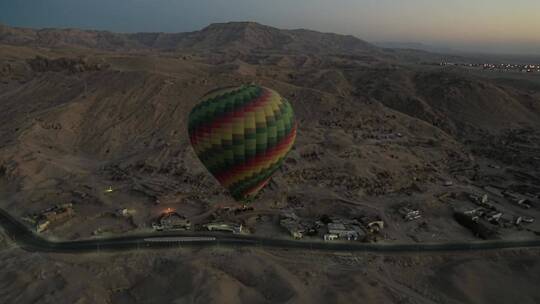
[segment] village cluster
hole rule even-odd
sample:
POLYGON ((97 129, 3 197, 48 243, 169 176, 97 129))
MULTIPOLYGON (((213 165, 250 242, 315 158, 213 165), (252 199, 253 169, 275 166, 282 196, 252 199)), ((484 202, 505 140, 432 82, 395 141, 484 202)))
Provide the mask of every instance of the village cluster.
MULTIPOLYGON (((518 215, 503 212, 493 202, 488 194, 478 195, 470 193, 464 193, 448 192, 438 197, 442 200, 451 199, 458 200, 465 199, 471 207, 461 208, 455 211, 454 218, 458 223, 470 230, 476 236, 483 239, 490 239, 497 238, 500 228, 513 228, 522 229, 535 221, 534 217, 525 215, 527 211, 538 203, 534 197, 506 190, 502 190, 491 187, 485 187, 486 192, 493 193, 514 202, 518 206, 525 211, 518 215)), ((282 232, 288 234, 292 239, 316 238, 326 241, 355 241, 372 242, 377 241, 386 225, 384 221, 378 216, 366 216, 354 218, 349 218, 323 215, 318 218, 304 218, 297 215, 293 209, 282 209, 277 211, 278 222, 282 232)), ((252 234, 253 227, 240 220, 227 220, 232 215, 245 214, 256 216, 257 212, 253 207, 244 206, 242 207, 224 207, 215 212, 202 223, 193 224, 187 217, 172 209, 168 208, 161 213, 151 224, 153 230, 159 232, 175 231, 222 232, 237 234, 252 234)), ((23 218, 34 226, 36 232, 41 233, 66 221, 75 216, 74 208, 72 203, 54 206, 29 215, 23 218)), ((421 210, 415 208, 410 204, 405 203, 400 205, 394 212, 405 222, 416 221, 423 218, 421 210)), ((133 209, 127 208, 120 208, 109 213, 116 218, 130 218, 137 212, 133 209)))
POLYGON ((536 198, 508 191, 501 191, 492 187, 485 187, 491 192, 498 193, 500 196, 508 199, 525 210, 520 214, 512 214, 501 211, 490 199, 488 193, 481 196, 473 194, 466 194, 469 201, 476 206, 463 210, 456 211, 454 217, 458 223, 471 230, 473 234, 483 239, 488 239, 497 238, 500 228, 511 228, 524 229, 524 226, 531 224, 535 221, 534 217, 526 215, 526 210, 537 204, 536 198))
POLYGON ((444 61, 439 64, 441 66, 459 66, 472 68, 476 68, 485 70, 506 72, 511 71, 527 73, 540 73, 540 64, 518 64, 500 63, 494 64, 496 63, 460 63, 448 62, 444 61))

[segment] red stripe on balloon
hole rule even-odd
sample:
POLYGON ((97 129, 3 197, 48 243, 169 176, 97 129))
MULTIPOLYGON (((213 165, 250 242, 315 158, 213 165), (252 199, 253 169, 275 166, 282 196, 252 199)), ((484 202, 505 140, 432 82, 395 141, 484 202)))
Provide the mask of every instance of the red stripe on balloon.
POLYGON ((262 166, 265 162, 270 161, 286 151, 294 141, 296 134, 296 123, 295 125, 289 134, 278 143, 278 144, 267 150, 263 153, 255 156, 247 160, 245 163, 235 166, 229 170, 216 175, 217 180, 221 183, 225 185, 239 175, 247 171, 254 170, 262 166))
POLYGON ((244 198, 245 197, 257 192, 265 186, 269 181, 271 177, 269 177, 267 178, 261 182, 250 188, 241 193, 244 198))

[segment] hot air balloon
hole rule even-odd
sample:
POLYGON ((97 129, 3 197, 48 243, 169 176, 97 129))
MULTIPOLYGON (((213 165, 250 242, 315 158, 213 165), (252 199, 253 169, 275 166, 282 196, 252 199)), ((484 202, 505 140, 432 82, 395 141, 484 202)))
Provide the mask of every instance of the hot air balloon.
POLYGON ((274 172, 278 170, 295 141, 297 127, 292 106, 274 90, 256 85, 246 85, 237 87, 230 87, 214 90, 204 96, 201 102, 196 105, 190 113, 188 130, 191 143, 198 157, 211 174, 227 189, 235 200, 242 202, 246 202, 252 199, 268 182, 274 172))

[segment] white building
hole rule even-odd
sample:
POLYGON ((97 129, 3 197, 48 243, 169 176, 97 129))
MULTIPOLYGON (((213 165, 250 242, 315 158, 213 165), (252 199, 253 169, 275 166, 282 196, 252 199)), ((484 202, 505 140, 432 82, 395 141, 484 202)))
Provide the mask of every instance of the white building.
POLYGON ((328 234, 325 236, 325 240, 330 240, 335 239, 334 234, 338 238, 344 240, 358 240, 363 232, 359 227, 355 230, 353 226, 349 226, 339 222, 334 222, 327 225, 328 230, 328 234))

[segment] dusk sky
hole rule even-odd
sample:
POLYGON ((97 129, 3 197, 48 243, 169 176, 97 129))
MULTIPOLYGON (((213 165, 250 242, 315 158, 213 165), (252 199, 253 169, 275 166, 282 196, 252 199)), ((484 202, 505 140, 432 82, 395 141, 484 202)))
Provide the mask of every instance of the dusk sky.
POLYGON ((30 27, 68 27, 107 30, 121 32, 153 31, 178 32, 198 30, 213 22, 238 21, 254 21, 281 28, 307 28, 327 32, 350 34, 371 42, 408 42, 421 43, 467 51, 505 53, 540 54, 540 0, 404 0, 398 1, 392 0, 0 0, 0 22, 11 26, 30 27))

